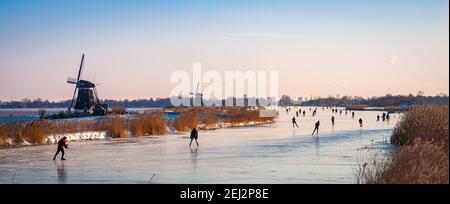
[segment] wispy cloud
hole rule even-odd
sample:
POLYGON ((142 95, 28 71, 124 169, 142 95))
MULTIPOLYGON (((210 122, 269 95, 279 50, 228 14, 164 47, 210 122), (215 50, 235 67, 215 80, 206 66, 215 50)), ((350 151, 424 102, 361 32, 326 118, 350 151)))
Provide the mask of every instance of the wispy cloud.
POLYGON ((398 60, 398 57, 396 56, 392 56, 388 59, 388 63, 392 65, 396 64, 398 60))

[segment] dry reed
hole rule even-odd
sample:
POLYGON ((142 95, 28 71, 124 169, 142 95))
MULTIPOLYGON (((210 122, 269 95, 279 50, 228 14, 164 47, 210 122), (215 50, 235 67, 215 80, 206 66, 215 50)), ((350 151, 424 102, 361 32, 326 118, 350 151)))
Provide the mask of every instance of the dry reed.
POLYGON ((448 112, 448 106, 416 106, 406 113, 395 128, 391 139, 391 143, 398 145, 398 149, 391 155, 383 160, 373 159, 373 164, 364 163, 364 165, 359 167, 356 177, 359 183, 398 184, 449 184, 449 145, 448 141, 449 137, 448 126, 449 117, 448 112))

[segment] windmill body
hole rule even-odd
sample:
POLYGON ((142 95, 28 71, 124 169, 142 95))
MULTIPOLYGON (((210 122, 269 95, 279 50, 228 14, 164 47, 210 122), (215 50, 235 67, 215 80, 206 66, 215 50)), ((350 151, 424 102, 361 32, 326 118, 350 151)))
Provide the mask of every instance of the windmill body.
POLYGON ((205 105, 203 103, 203 95, 200 91, 199 93, 199 88, 200 82, 198 82, 197 85, 195 93, 191 93, 189 94, 193 96, 192 103, 193 101, 193 106, 201 106, 205 105))
POLYGON ((69 78, 66 83, 75 84, 75 88, 71 104, 69 108, 69 112, 73 107, 75 112, 76 113, 86 115, 106 115, 108 111, 108 107, 107 104, 101 104, 97 93, 96 84, 86 80, 83 80, 82 77, 84 61, 84 55, 83 53, 77 79, 69 78), (75 102, 75 96, 77 97, 75 102))

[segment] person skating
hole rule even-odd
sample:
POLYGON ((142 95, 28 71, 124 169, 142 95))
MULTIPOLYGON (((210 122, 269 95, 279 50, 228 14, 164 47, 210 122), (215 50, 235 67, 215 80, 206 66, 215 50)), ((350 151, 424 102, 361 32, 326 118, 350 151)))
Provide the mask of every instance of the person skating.
POLYGON ((293 129, 296 125, 297 129, 299 127, 297 123, 296 124, 296 120, 294 116, 292 119, 293 129))
POLYGON ((197 132, 196 128, 193 128, 192 132, 191 130, 190 138, 191 140, 189 146, 191 146, 193 140, 195 139, 195 141, 198 147, 199 145, 197 140, 198 138, 198 130, 197 132))
POLYGON ((60 152, 62 153, 61 160, 65 160, 64 156, 65 154, 64 148, 68 149, 67 138, 68 137, 64 137, 58 141, 57 147, 57 151, 54 156, 53 159, 54 161, 59 153, 60 152))
POLYGON ((335 117, 333 115, 331 118, 332 126, 336 125, 335 124, 335 117))
POLYGON ((363 127, 363 121, 361 117, 359 120, 359 123, 360 127, 363 127))
POLYGON ((377 122, 381 121, 380 120, 380 116, 378 114, 377 116, 377 122))
POLYGON ((318 136, 319 131, 320 121, 318 121, 315 123, 315 127, 313 133, 312 134, 313 136, 316 131, 318 136))

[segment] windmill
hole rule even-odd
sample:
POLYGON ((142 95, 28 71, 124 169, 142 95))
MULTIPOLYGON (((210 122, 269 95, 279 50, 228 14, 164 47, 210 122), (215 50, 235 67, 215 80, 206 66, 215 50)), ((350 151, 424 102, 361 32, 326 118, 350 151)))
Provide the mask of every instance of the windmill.
POLYGON ((66 82, 70 84, 75 84, 75 87, 72 100, 69 108, 69 112, 73 107, 77 113, 81 112, 86 114, 88 113, 96 115, 106 115, 108 107, 107 104, 101 104, 97 93, 96 84, 86 80, 83 80, 82 78, 84 63, 84 53, 82 56, 77 78, 76 79, 69 77, 66 82), (75 100, 75 96, 77 94, 76 102, 75 100), (75 106, 74 103, 75 102, 75 106))
POLYGON ((198 91, 200 82, 197 83, 197 84, 195 93, 190 93, 191 96, 193 96, 193 104, 194 106, 198 104, 200 104, 200 106, 203 106, 203 95, 200 91, 199 93, 199 89, 198 91), (199 100, 201 101, 198 101, 199 100))

